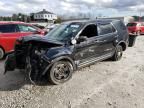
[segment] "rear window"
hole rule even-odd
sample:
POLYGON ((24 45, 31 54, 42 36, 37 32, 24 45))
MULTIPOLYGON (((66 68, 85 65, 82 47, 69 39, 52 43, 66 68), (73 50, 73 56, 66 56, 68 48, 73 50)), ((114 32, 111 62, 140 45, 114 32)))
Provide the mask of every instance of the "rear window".
POLYGON ((129 27, 136 26, 138 24, 136 23, 128 23, 127 26, 129 27))
POLYGON ((6 24, 8 25, 0 25, 0 33, 12 33, 17 31, 17 29, 16 25, 10 24, 6 24))

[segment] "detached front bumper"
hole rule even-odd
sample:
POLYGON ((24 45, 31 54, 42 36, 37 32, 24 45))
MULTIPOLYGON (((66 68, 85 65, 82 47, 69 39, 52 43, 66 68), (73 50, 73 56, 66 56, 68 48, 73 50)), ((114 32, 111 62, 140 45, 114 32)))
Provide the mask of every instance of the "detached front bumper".
MULTIPOLYGON (((20 62, 20 61, 16 59, 15 53, 11 53, 13 54, 8 55, 5 62, 5 66, 4 69, 5 67, 4 74, 5 74, 9 71, 13 71, 17 68, 18 69, 25 69, 28 73, 29 71, 26 70, 29 70, 29 68, 31 72, 36 71, 42 74, 42 75, 46 74, 47 71, 51 65, 51 63, 47 57, 45 56, 39 57, 40 59, 29 58, 29 60, 28 62, 26 58, 26 61, 24 62, 20 62), (24 68, 20 68, 19 66, 21 66, 21 63, 24 65, 24 68)), ((27 58, 29 57, 25 57, 27 58)))
POLYGON ((4 69, 4 74, 8 73, 6 72, 9 71, 14 71, 16 67, 16 63, 15 54, 13 53, 9 55, 8 55, 5 62, 4 69))

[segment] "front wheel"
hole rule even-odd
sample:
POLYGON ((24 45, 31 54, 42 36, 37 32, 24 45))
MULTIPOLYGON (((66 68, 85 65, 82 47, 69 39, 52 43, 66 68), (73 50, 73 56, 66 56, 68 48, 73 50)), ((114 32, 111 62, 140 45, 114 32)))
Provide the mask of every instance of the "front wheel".
POLYGON ((3 59, 5 54, 3 49, 1 47, 0 49, 0 60, 3 59))
POLYGON ((59 62, 55 62, 52 66, 48 73, 48 79, 50 82, 51 83, 56 85, 64 83, 69 80, 71 79, 73 71, 73 67, 71 63, 67 61, 57 61, 59 62))
POLYGON ((111 59, 114 61, 119 61, 122 57, 123 53, 123 49, 122 46, 118 45, 117 45, 115 49, 115 53, 111 59))

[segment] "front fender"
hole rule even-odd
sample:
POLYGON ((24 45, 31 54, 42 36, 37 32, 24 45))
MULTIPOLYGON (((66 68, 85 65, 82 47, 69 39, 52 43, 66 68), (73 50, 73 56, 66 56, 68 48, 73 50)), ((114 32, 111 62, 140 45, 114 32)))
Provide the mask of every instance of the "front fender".
POLYGON ((61 46, 63 47, 57 47, 49 49, 46 53, 46 56, 51 60, 53 60, 59 57, 67 55, 72 55, 73 49, 72 47, 67 47, 61 46))

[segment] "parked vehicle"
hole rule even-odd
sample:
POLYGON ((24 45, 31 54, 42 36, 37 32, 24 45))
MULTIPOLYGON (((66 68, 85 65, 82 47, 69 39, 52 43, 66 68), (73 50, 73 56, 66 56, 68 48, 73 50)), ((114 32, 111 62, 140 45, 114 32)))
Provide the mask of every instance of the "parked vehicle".
POLYGON ((13 54, 9 55, 5 63, 5 73, 8 71, 13 71, 15 68, 20 69, 25 69, 29 74, 30 81, 36 84, 44 78, 48 79, 52 84, 60 84, 65 82, 69 80, 72 76, 73 72, 79 68, 81 68, 96 62, 104 60, 110 58, 115 61, 117 61, 121 59, 123 54, 123 51, 125 51, 128 45, 128 32, 126 27, 122 21, 118 20, 98 20, 94 21, 75 21, 63 23, 52 30, 44 37, 24 37, 17 40, 15 48, 15 52, 13 54))
POLYGON ((144 22, 131 22, 133 23, 128 23, 127 25, 129 33, 130 34, 138 35, 138 36, 144 33, 144 22))
POLYGON ((2 59, 6 53, 12 52, 14 50, 14 46, 17 38, 24 36, 28 36, 32 34, 37 34, 44 35, 45 33, 45 31, 37 28, 37 27, 31 25, 26 23, 20 22, 0 22, 0 59, 2 59))

